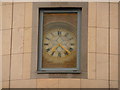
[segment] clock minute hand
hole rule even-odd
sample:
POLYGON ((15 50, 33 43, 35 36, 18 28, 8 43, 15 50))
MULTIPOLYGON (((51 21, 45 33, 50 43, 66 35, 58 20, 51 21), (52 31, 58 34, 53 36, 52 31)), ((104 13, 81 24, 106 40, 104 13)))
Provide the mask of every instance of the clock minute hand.
POLYGON ((52 48, 51 51, 55 51, 55 50, 59 45, 58 43, 58 45, 52 48))
POLYGON ((65 47, 60 44, 58 45, 60 46, 66 51, 70 54, 71 52, 65 48, 65 47))

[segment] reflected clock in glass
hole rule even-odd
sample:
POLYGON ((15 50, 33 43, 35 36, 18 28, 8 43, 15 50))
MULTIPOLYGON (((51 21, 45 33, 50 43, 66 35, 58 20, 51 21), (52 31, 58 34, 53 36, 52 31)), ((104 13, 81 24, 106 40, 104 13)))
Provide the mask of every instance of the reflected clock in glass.
POLYGON ((55 57, 61 58, 69 56, 72 52, 73 51, 75 50, 75 44, 76 46, 75 37, 71 32, 68 32, 68 31, 61 28, 59 28, 55 30, 51 30, 51 32, 49 32, 45 35, 44 40, 44 48, 45 50, 50 56, 55 57))
POLYGON ((76 58, 75 60, 76 56, 76 49, 77 45, 76 38, 76 34, 73 29, 76 29, 73 26, 67 23, 61 22, 57 22, 55 23, 51 23, 45 26, 44 30, 43 47, 43 67, 60 67, 58 68, 67 67, 65 68, 70 67, 68 68, 74 67, 72 68, 76 67, 76 58))

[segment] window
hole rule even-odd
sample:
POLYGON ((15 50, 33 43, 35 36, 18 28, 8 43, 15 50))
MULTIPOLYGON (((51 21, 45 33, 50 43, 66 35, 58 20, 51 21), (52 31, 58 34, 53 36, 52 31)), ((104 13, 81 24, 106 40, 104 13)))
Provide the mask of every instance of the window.
POLYGON ((39 41, 38 49, 39 47, 38 54, 38 73, 80 73, 80 36, 80 28, 81 14, 81 10, 79 9, 61 9, 57 8, 59 9, 40 9, 39 15, 40 14, 39 32, 38 37, 39 35, 39 41))
POLYGON ((32 49, 31 58, 32 56, 31 63, 31 78, 79 78, 87 78, 87 56, 88 50, 87 52, 88 43, 87 45, 88 39, 88 3, 82 2, 59 2, 58 4, 53 2, 35 2, 34 4, 33 2, 32 19, 32 49), (56 34, 54 38, 50 38, 52 37, 49 33, 56 34), (68 36, 64 37, 63 33, 68 33, 68 36), (47 40, 48 39, 52 39, 52 44, 51 45, 51 41, 47 40), (54 41, 55 38, 56 37, 58 37, 58 39, 54 41), (69 37, 70 41, 69 42, 67 40, 69 37), (71 48, 72 44, 74 46, 71 48), (68 46, 66 43, 68 42, 68 46))

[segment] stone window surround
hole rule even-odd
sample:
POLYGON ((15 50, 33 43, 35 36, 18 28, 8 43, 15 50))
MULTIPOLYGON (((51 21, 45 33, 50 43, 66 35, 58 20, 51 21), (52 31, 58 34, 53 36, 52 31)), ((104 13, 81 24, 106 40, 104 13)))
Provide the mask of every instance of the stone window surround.
POLYGON ((31 68, 31 78, 87 78, 87 69, 88 63, 87 65, 88 44, 88 3, 86 2, 38 2, 40 3, 37 2, 33 3, 33 7, 32 12, 33 10, 32 17, 32 51, 31 68), (37 71, 38 54, 38 30, 39 24, 38 26, 39 20, 38 22, 39 18, 39 8, 62 8, 60 7, 65 8, 82 8, 82 18, 81 37, 84 37, 82 38, 81 39, 81 56, 80 63, 81 73, 79 74, 38 74, 37 71))

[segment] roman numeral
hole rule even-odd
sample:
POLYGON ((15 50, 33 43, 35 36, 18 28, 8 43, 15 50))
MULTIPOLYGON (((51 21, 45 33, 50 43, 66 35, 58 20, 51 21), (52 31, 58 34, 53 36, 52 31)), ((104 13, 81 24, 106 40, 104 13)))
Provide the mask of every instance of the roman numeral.
POLYGON ((48 52, 49 52, 51 48, 49 48, 45 50, 47 51, 48 52))
POLYGON ((51 40, 50 39, 46 37, 47 40, 51 40))
POLYGON ((75 44, 71 43, 72 46, 75 44))
POLYGON ((73 37, 69 39, 70 40, 74 39, 73 38, 73 37))
POLYGON ((58 35, 60 36, 61 35, 61 31, 58 31, 58 35))
POLYGON ((65 52, 65 55, 68 55, 68 52, 65 52))
POLYGON ((58 53, 58 56, 61 57, 61 53, 58 53))
POLYGON ((69 48, 69 51, 73 51, 73 48, 69 48))
POLYGON ((44 43, 44 45, 48 45, 48 43, 44 43))

